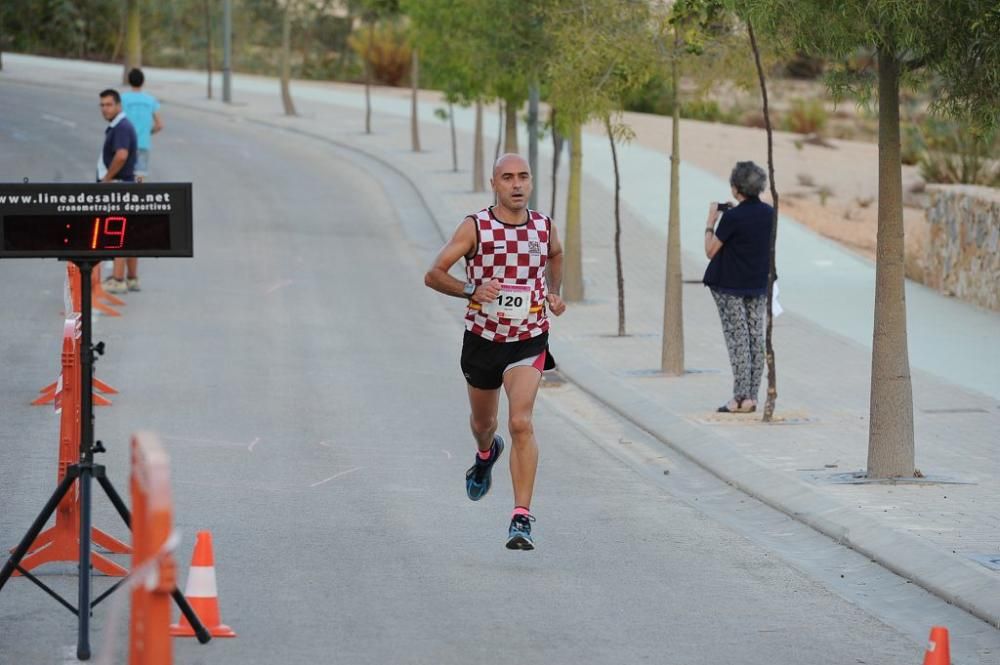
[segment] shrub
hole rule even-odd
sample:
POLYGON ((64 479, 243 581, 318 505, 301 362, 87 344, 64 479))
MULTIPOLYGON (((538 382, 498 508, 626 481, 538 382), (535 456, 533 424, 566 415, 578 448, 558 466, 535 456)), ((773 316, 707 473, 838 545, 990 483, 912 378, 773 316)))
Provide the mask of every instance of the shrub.
POLYGON ((821 99, 804 100, 800 98, 796 98, 791 101, 791 107, 784 117, 781 124, 786 131, 803 134, 820 134, 826 126, 828 118, 828 113, 821 99))
POLYGON ((975 135, 968 126, 958 122, 929 117, 919 128, 924 147, 919 159, 920 173, 926 182, 950 184, 969 184, 1000 187, 1000 162, 998 158, 1000 151, 1000 142, 975 135))
POLYGON ((400 84, 409 72, 411 59, 411 50, 404 27, 394 22, 377 23, 373 31, 365 24, 349 36, 348 44, 363 61, 370 56, 370 62, 374 79, 387 85, 396 86, 400 84), (369 41, 371 41, 371 47, 369 55, 369 41))

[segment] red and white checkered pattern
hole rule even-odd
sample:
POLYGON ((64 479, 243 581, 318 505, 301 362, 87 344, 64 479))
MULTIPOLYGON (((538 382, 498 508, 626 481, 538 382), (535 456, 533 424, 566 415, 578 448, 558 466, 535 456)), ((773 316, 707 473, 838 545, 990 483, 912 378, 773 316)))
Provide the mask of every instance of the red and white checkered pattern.
POLYGON ((478 286, 488 280, 497 279, 506 284, 531 285, 531 307, 538 310, 529 313, 528 318, 521 320, 487 317, 480 309, 468 308, 465 318, 466 330, 486 339, 497 342, 512 342, 536 337, 547 331, 549 327, 544 305, 546 294, 545 276, 551 220, 543 214, 529 210, 527 223, 516 226, 506 224, 496 219, 489 207, 473 215, 477 228, 478 243, 476 253, 466 264, 467 278, 478 286))

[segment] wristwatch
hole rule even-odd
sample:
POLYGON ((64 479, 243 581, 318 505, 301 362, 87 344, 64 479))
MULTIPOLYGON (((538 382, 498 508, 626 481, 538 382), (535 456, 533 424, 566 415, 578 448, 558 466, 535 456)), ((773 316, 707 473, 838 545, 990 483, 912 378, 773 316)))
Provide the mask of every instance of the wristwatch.
POLYGON ((463 287, 463 296, 467 298, 471 298, 474 294, 477 287, 476 287, 475 283, 470 281, 465 283, 463 287))

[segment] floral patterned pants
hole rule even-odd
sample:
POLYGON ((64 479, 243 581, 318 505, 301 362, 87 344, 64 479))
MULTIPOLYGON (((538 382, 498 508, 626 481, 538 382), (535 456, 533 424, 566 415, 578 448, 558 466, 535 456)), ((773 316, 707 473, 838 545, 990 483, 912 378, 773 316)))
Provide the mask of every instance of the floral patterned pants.
POLYGON ((723 293, 711 289, 719 311, 724 336, 734 377, 733 397, 737 400, 746 399, 757 399, 765 362, 765 332, 764 328, 767 299, 767 295, 753 296, 740 296, 723 293))

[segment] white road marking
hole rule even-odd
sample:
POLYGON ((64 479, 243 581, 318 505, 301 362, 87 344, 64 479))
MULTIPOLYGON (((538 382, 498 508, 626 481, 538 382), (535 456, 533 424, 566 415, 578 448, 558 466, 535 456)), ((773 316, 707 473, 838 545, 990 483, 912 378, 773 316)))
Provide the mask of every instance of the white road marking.
POLYGON ((71 128, 77 128, 77 123, 73 121, 49 114, 42 114, 42 119, 71 128))
POLYGON ((318 442, 318 445, 330 448, 334 447, 333 446, 332 444, 325 440, 318 442))
POLYGON ((354 472, 359 470, 364 467, 354 467, 354 468, 343 471, 323 480, 317 482, 309 485, 310 488, 319 486, 340 477, 354 472))
POLYGON ((293 280, 281 280, 273 285, 265 291, 265 294, 270 294, 275 292, 280 289, 288 286, 294 283, 293 280))
POLYGON ((253 452, 253 450, 255 446, 259 441, 259 437, 253 440, 248 446, 248 451, 253 452))
MULTIPOLYGON (((247 448, 248 442, 235 442, 204 438, 177 436, 160 434, 160 438, 165 441, 169 441, 200 444, 205 444, 222 447, 234 447, 247 448)), ((248 444, 252 446, 257 440, 248 444)))
POLYGON ((446 455, 448 459, 451 459, 452 457, 451 453, 447 450, 442 449, 442 452, 446 455))

